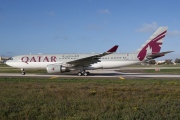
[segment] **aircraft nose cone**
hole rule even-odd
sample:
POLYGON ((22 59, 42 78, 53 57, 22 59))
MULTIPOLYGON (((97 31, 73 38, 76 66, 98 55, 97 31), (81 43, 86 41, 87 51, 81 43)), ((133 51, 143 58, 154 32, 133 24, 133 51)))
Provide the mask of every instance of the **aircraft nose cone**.
POLYGON ((6 61, 5 64, 8 65, 9 65, 9 61, 6 61))
POLYGON ((9 66, 13 66, 13 62, 10 61, 6 61, 5 64, 9 66))

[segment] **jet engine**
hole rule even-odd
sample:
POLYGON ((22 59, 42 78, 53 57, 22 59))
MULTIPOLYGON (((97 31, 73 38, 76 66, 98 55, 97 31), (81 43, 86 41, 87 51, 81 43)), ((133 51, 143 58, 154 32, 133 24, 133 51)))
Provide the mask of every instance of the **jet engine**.
POLYGON ((58 73, 71 72, 69 71, 71 70, 66 67, 61 65, 57 65, 51 64, 53 65, 47 65, 47 69, 46 67, 48 73, 58 73))

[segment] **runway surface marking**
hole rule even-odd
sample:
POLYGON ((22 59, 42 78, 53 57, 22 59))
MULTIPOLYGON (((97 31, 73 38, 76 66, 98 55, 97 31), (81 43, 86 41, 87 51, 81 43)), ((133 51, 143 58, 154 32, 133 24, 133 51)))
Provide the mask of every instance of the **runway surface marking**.
POLYGON ((125 80, 125 78, 120 76, 119 78, 122 80, 125 80))
POLYGON ((54 76, 49 79, 54 79, 60 77, 58 76, 54 76))
POLYGON ((46 74, 29 74, 23 75, 16 73, 0 73, 0 77, 5 77, 3 78, 10 77, 25 77, 27 78, 38 77, 52 79, 65 77, 72 78, 90 78, 90 77, 94 78, 98 77, 96 78, 105 78, 110 77, 108 78, 112 77, 112 78, 116 77, 122 80, 124 79, 131 78, 180 78, 180 74, 159 74, 137 73, 124 73, 116 72, 106 73, 102 73, 98 72, 100 73, 96 73, 89 75, 91 76, 78 76, 75 74, 60 74, 56 75, 46 74))

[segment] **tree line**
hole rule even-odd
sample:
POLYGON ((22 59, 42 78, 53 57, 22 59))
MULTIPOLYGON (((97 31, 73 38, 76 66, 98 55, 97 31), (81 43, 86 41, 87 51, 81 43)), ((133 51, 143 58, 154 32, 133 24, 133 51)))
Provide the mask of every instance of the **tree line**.
POLYGON ((165 61, 158 62, 154 60, 151 60, 147 63, 152 64, 169 64, 180 63, 180 59, 178 58, 176 58, 173 63, 173 59, 165 59, 165 61))

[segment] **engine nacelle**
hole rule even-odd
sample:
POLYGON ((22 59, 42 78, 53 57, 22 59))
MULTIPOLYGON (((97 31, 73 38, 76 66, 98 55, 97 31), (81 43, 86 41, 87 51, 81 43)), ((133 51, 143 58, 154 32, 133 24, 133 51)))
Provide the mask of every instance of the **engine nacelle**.
POLYGON ((47 69, 46 67, 48 73, 59 73, 70 72, 70 70, 66 67, 61 65, 57 65, 51 64, 53 65, 47 65, 47 69))

